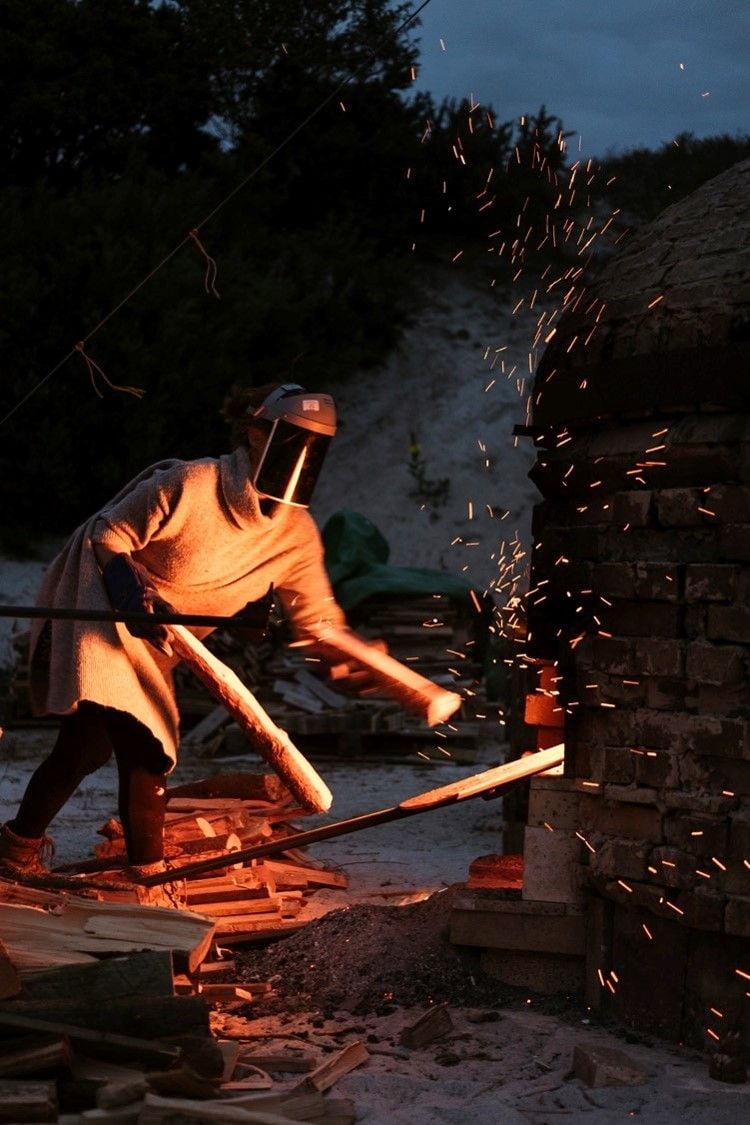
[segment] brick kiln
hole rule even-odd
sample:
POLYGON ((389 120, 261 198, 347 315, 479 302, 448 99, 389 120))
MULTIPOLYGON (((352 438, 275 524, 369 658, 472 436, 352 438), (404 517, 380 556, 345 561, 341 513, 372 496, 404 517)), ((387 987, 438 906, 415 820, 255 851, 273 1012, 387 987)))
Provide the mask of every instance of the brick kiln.
POLYGON ((482 919, 485 951, 485 967, 518 984, 544 980, 544 965, 554 987, 584 982, 589 1004, 607 1007, 636 1028, 699 1045, 730 1041, 736 1031, 750 1044, 750 406, 750 160, 713 179, 639 232, 606 265, 591 286, 568 294, 566 309, 538 366, 533 393, 532 433, 538 453, 531 475, 543 496, 534 513, 526 654, 539 668, 539 685, 526 716, 539 723, 564 724, 565 776, 532 780, 524 842, 524 883, 521 902, 468 894, 455 918, 454 939, 461 941, 482 919))

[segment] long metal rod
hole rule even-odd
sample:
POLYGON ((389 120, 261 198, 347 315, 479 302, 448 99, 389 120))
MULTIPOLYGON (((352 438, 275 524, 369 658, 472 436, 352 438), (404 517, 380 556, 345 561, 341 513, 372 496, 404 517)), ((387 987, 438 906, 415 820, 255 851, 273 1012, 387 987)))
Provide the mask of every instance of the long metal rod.
POLYGON ((137 879, 138 885, 155 886, 178 880, 188 874, 192 876, 209 871, 227 867, 306 846, 319 841, 330 839, 423 811, 419 809, 409 810, 394 806, 298 833, 263 844, 188 864, 181 868, 176 868, 137 879))
POLYGON ((138 879, 139 885, 158 886, 182 878, 272 855, 417 814, 481 796, 486 798, 499 796, 524 779, 560 764, 563 759, 562 746, 535 753, 463 780, 406 800, 397 805, 326 825, 248 848, 231 852, 138 879))
POLYGON ((243 619, 242 614, 230 616, 199 614, 127 612, 113 610, 89 610, 74 608, 41 607, 37 606, 14 606, 0 605, 0 617, 15 617, 20 618, 104 622, 166 624, 175 624, 212 627, 228 624, 239 626, 246 625, 257 627, 258 623, 251 618, 243 619))

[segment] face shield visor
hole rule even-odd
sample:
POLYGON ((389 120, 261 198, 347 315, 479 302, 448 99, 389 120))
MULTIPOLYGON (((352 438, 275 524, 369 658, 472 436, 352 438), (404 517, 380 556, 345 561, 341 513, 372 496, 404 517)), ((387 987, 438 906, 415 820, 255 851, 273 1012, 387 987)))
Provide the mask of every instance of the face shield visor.
POLYGON ((254 416, 270 424, 267 438, 259 456, 253 477, 253 485, 260 494, 278 502, 303 507, 308 506, 332 437, 336 429, 336 414, 332 398, 327 395, 308 393, 296 385, 287 385, 276 390, 257 411, 254 416))

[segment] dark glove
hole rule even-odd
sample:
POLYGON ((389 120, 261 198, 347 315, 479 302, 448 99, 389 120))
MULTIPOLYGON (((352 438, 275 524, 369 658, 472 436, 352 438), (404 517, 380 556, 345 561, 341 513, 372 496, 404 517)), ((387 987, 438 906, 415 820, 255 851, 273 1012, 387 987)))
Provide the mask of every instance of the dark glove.
MULTIPOLYGON (((150 573, 127 554, 122 553, 116 555, 107 563, 102 572, 103 581, 110 601, 114 608, 124 613, 175 613, 174 608, 159 595, 153 584, 150 573)), ((161 652, 168 656, 172 655, 168 629, 165 625, 136 622, 126 622, 126 626, 132 635, 147 640, 161 652)))
POLYGON ((245 644, 259 644, 268 637, 271 613, 274 607, 274 588, 272 582, 263 598, 247 603, 244 608, 234 615, 231 628, 245 644))

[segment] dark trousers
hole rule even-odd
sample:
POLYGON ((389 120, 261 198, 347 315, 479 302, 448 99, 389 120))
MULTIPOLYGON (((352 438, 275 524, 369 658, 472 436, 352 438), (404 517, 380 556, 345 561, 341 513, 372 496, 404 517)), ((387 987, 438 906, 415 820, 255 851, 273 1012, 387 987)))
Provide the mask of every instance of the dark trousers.
POLYGON ((131 864, 153 863, 163 858, 163 836, 167 761, 160 744, 143 724, 127 714, 83 701, 75 713, 62 718, 58 737, 50 754, 32 776, 16 816, 9 826, 20 836, 34 839, 44 835, 48 826, 85 777, 108 762, 115 755, 119 778, 119 813, 124 833, 128 857, 131 864))

